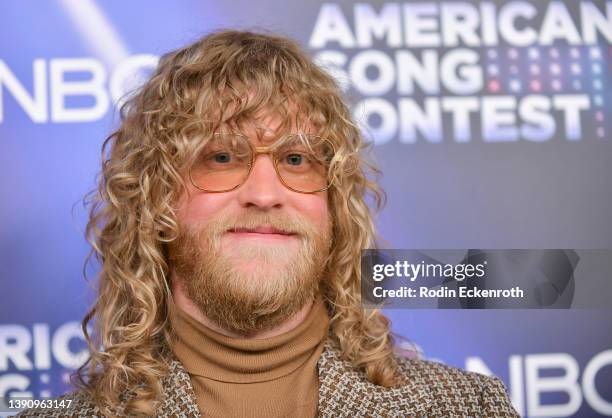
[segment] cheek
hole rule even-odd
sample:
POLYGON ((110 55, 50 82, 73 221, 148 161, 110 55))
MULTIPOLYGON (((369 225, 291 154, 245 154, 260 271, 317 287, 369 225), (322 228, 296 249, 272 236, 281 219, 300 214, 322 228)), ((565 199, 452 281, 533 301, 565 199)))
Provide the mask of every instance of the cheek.
POLYGON ((302 198, 298 199, 294 204, 300 214, 310 220, 320 231, 327 227, 328 220, 330 216, 327 199, 327 193, 322 193, 320 194, 299 196, 302 198))
POLYGON ((181 202, 178 213, 179 221, 184 224, 189 225, 195 225, 212 218, 222 212, 227 206, 229 197, 222 193, 212 194, 197 193, 192 195, 188 198, 184 198, 181 202))

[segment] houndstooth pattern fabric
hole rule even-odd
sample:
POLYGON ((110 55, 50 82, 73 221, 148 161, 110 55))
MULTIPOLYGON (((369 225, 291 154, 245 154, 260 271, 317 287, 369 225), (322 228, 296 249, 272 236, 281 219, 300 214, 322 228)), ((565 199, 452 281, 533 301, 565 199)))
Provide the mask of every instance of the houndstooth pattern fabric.
POLYGON ((364 373, 352 367, 350 363, 342 359, 337 348, 328 340, 319 362, 319 377, 320 381, 319 400, 319 416, 324 417, 508 417, 519 417, 511 404, 503 384, 499 379, 465 371, 434 362, 399 358, 400 370, 406 383, 400 387, 388 389, 368 382, 364 373))
MULTIPOLYGON (((162 383, 164 390, 163 398, 157 410, 157 417, 196 418, 201 416, 195 400, 195 396, 189 375, 177 359, 171 360, 168 374, 163 378, 162 383)), ((92 400, 82 392, 74 392, 62 396, 58 399, 72 400, 71 406, 62 410, 44 409, 31 409, 18 414, 15 418, 100 418, 104 417, 99 408, 93 404, 92 400)), ((120 417, 124 416, 122 408, 119 408, 114 415, 120 417)))
MULTIPOLYGON (((468 372, 433 362, 399 358, 400 369, 406 383, 400 387, 387 389, 368 382, 363 373, 341 358, 338 348, 328 339, 318 363, 319 379, 318 417, 346 417, 354 418, 365 417, 518 417, 510 402, 503 384, 499 379, 468 372)), ((200 414, 190 378, 180 362, 173 358, 168 375, 163 379, 164 397, 157 411, 157 417, 197 418, 200 414)), ((74 400, 71 407, 60 411, 30 409, 16 416, 22 418, 42 417, 47 418, 83 418, 102 417, 100 410, 81 393, 75 392, 59 398, 74 400)))

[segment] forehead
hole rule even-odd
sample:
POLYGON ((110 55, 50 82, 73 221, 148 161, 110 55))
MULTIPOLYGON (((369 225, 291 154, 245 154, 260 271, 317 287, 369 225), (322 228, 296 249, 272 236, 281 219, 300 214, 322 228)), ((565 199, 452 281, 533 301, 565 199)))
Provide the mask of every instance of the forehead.
POLYGON ((316 133, 315 127, 309 121, 299 121, 294 117, 283 116, 276 112, 261 112, 256 118, 245 120, 238 124, 228 124, 228 126, 221 127, 218 131, 225 131, 241 133, 247 137, 256 146, 265 146, 273 143, 286 134, 295 133, 307 133, 312 134, 316 133))

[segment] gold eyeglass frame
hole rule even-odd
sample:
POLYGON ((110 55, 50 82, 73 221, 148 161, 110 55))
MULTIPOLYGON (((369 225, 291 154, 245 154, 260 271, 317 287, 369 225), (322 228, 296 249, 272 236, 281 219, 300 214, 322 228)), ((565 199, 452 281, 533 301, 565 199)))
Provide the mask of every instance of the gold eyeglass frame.
MULTIPOLYGON (((208 193, 223 193, 235 190, 242 186, 248 179, 253 166, 257 158, 261 154, 270 154, 276 173, 277 177, 284 186, 288 189, 295 192, 305 194, 312 194, 328 190, 332 186, 329 184, 323 188, 307 192, 298 190, 291 187, 287 184, 279 172, 278 163, 274 150, 274 144, 268 146, 258 147, 254 146, 246 135, 239 133, 225 133, 227 134, 241 137, 248 143, 251 150, 251 158, 248 164, 248 170, 242 182, 235 186, 229 189, 217 191, 204 189, 198 186, 194 180, 192 174, 192 166, 189 170, 189 178, 192 185, 199 190, 208 193)), ((332 142, 326 138, 316 135, 304 134, 312 137, 317 138, 328 143, 331 148, 334 156, 336 151, 332 142)), ((300 135, 301 134, 287 134, 282 136, 279 140, 283 140, 289 137, 300 135)), ((213 136, 218 136, 222 133, 214 133, 213 136)))

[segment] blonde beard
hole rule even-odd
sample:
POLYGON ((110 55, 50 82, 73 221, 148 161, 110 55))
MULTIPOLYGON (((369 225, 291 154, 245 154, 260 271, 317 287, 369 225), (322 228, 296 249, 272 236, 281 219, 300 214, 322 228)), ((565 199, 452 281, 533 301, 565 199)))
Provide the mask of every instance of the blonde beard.
POLYGON ((203 314, 224 329, 245 336, 279 325, 296 313, 319 293, 319 287, 330 250, 331 222, 326 225, 324 231, 319 231, 308 221, 279 214, 273 216, 266 213, 248 211, 239 217, 220 215, 195 231, 183 229, 176 240, 169 244, 170 261, 173 272, 181 278, 187 295, 203 314), (252 242, 245 242, 228 250, 222 248, 222 237, 231 228, 253 228, 261 225, 266 225, 296 234, 298 249, 291 243, 283 245, 252 242))

